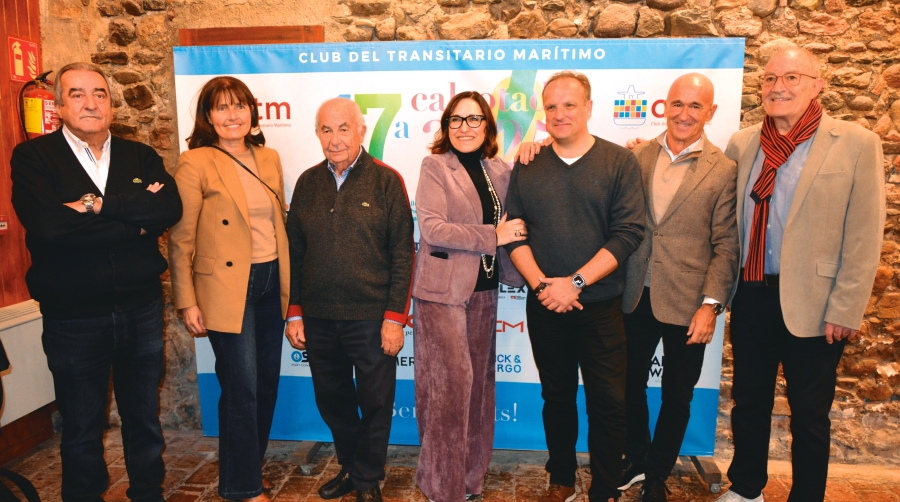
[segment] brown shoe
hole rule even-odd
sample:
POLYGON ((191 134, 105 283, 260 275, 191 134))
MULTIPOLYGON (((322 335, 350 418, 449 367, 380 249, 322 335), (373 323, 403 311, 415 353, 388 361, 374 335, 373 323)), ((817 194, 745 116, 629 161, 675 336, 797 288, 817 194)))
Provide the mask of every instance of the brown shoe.
POLYGON ((572 502, 575 498, 575 491, 574 486, 564 486, 556 484, 550 484, 548 488, 544 492, 538 502, 572 502))

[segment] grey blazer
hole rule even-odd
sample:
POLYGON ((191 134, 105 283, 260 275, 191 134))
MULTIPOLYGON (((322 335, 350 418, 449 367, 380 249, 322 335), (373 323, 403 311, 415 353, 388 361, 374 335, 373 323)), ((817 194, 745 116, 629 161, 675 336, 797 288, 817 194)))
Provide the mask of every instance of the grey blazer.
POLYGON ((724 303, 730 300, 739 269, 740 247, 735 213, 736 203, 735 191, 737 174, 736 163, 727 158, 722 151, 704 138, 702 153, 690 166, 681 185, 660 221, 655 221, 652 205, 652 179, 661 146, 655 139, 639 144, 634 151, 641 168, 647 206, 647 223, 642 243, 626 262, 626 286, 623 295, 623 311, 628 314, 634 311, 642 295, 649 261, 653 255, 650 292, 653 314, 660 322, 688 327, 705 295, 724 303))
MULTIPOLYGON (((482 205, 474 184, 454 153, 447 153, 428 156, 423 160, 416 194, 416 212, 420 233, 419 247, 416 260, 412 295, 416 298, 439 303, 459 305, 468 300, 475 287, 482 254, 495 255, 498 261, 495 269, 501 283, 519 287, 524 286, 524 280, 512 264, 505 248, 498 248, 494 226, 483 224, 482 205), (434 257, 431 253, 446 253, 447 258, 434 257)), ((511 170, 499 157, 483 161, 501 202, 505 201, 511 170)))
MULTIPOLYGON (((856 124, 837 120, 823 115, 799 179, 785 226, 780 261, 780 299, 785 323, 792 335, 799 337, 824 336, 825 322, 859 330, 871 291, 880 258, 885 220, 885 185, 882 146, 878 136, 856 124)), ((752 167, 760 148, 761 123, 734 133, 726 150, 726 156, 738 162, 737 205, 738 223, 742 226, 743 200, 752 167)))

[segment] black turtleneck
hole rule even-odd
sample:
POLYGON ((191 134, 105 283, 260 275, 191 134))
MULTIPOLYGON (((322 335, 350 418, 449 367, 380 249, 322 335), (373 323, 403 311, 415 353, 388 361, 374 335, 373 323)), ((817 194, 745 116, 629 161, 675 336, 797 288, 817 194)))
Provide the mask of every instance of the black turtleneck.
MULTIPOLYGON (((466 153, 461 152, 451 146, 452 150, 466 170, 473 183, 481 201, 483 217, 483 224, 494 225, 494 211, 493 202, 481 163, 482 154, 481 149, 466 153)), ((479 269, 477 281, 474 291, 483 291, 499 288, 499 267, 495 265, 493 276, 488 278, 481 261, 478 262, 479 269)), ((488 266, 495 259, 491 256, 485 256, 488 266)))

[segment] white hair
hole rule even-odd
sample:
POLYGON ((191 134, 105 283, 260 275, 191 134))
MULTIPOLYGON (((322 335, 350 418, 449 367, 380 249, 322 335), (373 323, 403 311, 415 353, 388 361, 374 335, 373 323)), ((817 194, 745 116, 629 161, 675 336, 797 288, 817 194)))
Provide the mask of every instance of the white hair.
POLYGON ((353 116, 357 123, 358 133, 362 134, 365 123, 364 117, 359 106, 356 102, 346 98, 340 97, 327 100, 320 105, 316 113, 315 123, 315 127, 318 132, 319 126, 319 118, 322 111, 326 106, 337 106, 348 107, 352 110, 353 116))

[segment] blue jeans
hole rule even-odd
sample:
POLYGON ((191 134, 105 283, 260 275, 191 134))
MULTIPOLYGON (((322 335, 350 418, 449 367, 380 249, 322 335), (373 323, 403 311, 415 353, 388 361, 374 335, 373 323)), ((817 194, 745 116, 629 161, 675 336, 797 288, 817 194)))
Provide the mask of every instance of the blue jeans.
POLYGON ((112 374, 115 396, 122 422, 122 435, 126 467, 130 484, 126 494, 133 501, 164 501, 161 487, 164 477, 164 464, 161 455, 164 445, 158 414, 159 402, 159 386, 164 372, 163 327, 163 309, 161 299, 127 312, 116 312, 100 317, 72 320, 44 318, 42 343, 54 381, 57 405, 64 422, 60 449, 62 464, 62 499, 67 502, 74 501, 102 502, 101 494, 108 488, 108 474, 104 458, 103 437, 106 424, 110 370, 112 374))
POLYGON ((240 334, 209 331, 208 336, 216 357, 215 370, 221 389, 219 404, 219 495, 227 499, 240 499, 254 497, 262 493, 262 466, 273 418, 279 380, 284 321, 281 308, 279 267, 276 261, 251 265, 246 303, 240 334))

